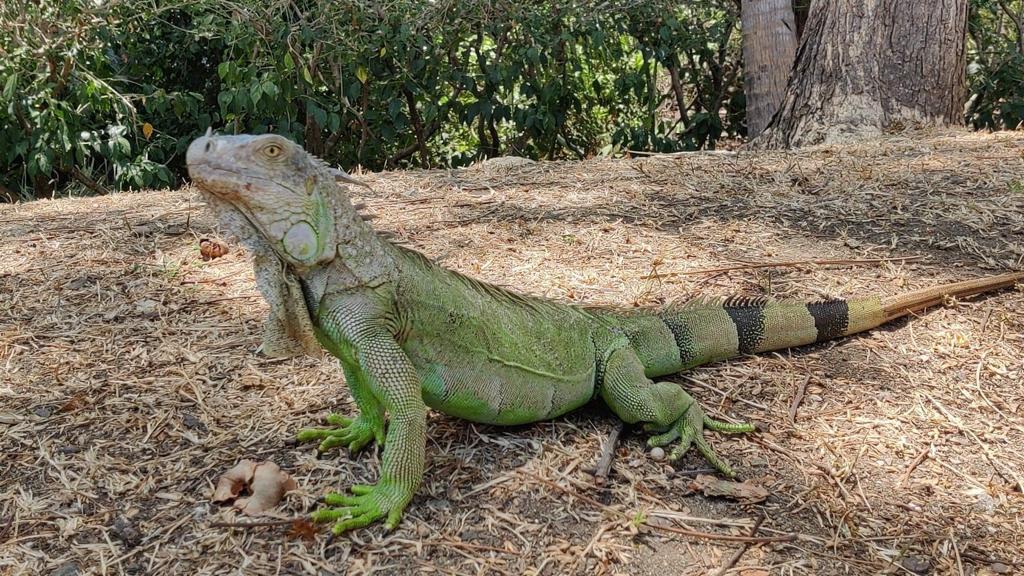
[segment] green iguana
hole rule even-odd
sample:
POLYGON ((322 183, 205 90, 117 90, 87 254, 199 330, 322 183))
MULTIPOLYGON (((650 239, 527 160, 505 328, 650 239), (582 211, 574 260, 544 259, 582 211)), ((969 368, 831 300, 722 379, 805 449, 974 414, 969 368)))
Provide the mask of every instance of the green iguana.
POLYGON ((732 433, 753 431, 753 426, 715 421, 677 383, 651 380, 699 365, 741 355, 814 343, 867 330, 944 300, 1012 286, 1024 280, 1024 271, 916 291, 896 297, 808 302, 780 301, 760 297, 702 298, 668 310, 631 313, 579 307, 518 294, 440 267, 418 253, 383 240, 363 219, 341 183, 360 183, 278 135, 208 136, 193 141, 187 152, 189 174, 227 226, 253 251, 257 284, 271 307, 262 349, 267 355, 319 354, 322 347, 338 358, 360 414, 351 419, 334 414, 327 419, 336 428, 302 430, 300 440, 321 440, 320 451, 345 444, 354 453, 374 440, 384 447, 378 484, 352 486, 350 494, 330 493, 324 499, 329 506, 312 514, 316 521, 334 521, 335 534, 382 519, 393 529, 421 482, 424 470, 427 406, 480 424, 515 425, 555 418, 600 397, 625 423, 644 423, 650 447, 677 443, 669 458, 679 459, 693 444, 714 467, 730 477, 734 473, 703 438, 703 429, 732 433))

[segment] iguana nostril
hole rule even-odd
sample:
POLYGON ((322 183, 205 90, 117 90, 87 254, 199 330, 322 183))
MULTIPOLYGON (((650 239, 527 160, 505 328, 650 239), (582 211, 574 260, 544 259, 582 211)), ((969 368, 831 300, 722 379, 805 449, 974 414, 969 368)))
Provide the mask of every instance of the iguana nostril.
POLYGON ((212 147, 212 141, 207 141, 206 145, 205 146, 205 152, 209 153, 212 147))

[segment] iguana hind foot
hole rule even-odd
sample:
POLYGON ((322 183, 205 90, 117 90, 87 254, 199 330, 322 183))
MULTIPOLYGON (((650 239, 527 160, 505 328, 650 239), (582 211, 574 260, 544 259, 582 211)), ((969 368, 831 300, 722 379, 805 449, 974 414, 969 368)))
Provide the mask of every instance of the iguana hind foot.
POLYGON ((744 423, 730 423, 712 419, 704 413, 698 402, 683 390, 682 395, 688 404, 683 413, 668 429, 652 424, 645 425, 645 430, 661 433, 647 439, 650 447, 662 447, 678 440, 678 443, 668 456, 670 461, 679 460, 693 444, 702 455, 716 470, 729 477, 735 477, 735 473, 730 464, 718 455, 703 435, 704 429, 731 434, 754 432, 755 426, 744 423))
POLYGON ((706 416, 696 400, 675 383, 662 381, 655 382, 646 377, 644 367, 634 350, 627 346, 619 348, 609 354, 603 379, 599 392, 609 407, 626 423, 645 422, 645 430, 658 433, 648 441, 650 446, 665 446, 677 440, 678 444, 669 455, 671 460, 680 459, 693 444, 713 467, 729 477, 736 476, 730 465, 718 456, 703 436, 703 429, 734 433, 752 432, 755 428, 747 424, 731 424, 714 420, 706 416))
POLYGON ((331 413, 325 420, 335 428, 309 428, 300 430, 297 436, 298 441, 305 442, 321 440, 317 450, 322 453, 339 446, 347 446, 351 453, 356 453, 374 440, 383 446, 384 438, 384 422, 378 422, 362 413, 354 419, 331 413))
POLYGON ((339 493, 328 493, 324 498, 324 502, 329 506, 315 511, 312 515, 313 522, 335 522, 332 531, 337 536, 349 530, 364 527, 386 516, 385 527, 390 531, 399 525, 402 512, 412 497, 413 491, 392 482, 382 481, 375 485, 353 485, 350 489, 352 496, 339 493))

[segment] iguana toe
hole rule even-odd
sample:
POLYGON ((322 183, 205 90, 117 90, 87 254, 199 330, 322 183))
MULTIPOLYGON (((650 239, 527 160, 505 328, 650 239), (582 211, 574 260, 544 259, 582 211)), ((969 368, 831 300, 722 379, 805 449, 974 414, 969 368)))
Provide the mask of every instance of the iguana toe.
POLYGON ((352 419, 336 414, 331 414, 325 419, 336 428, 312 428, 300 430, 296 438, 301 442, 321 440, 318 451, 324 452, 339 446, 347 446, 351 452, 356 453, 372 441, 376 439, 379 443, 383 444, 384 432, 382 425, 379 429, 369 419, 362 416, 352 419))
POLYGON ((674 447, 669 456, 670 461, 678 460, 694 445, 709 464, 724 475, 730 477, 734 477, 735 473, 731 466, 715 452, 712 447, 703 436, 704 429, 727 433, 749 433, 755 430, 754 426, 744 423, 736 424, 719 421, 706 416, 697 402, 687 395, 691 401, 686 409, 676 422, 671 425, 668 431, 650 438, 647 443, 651 446, 664 446, 678 439, 678 444, 674 447))
POLYGON ((412 491, 401 487, 396 484, 382 481, 376 485, 353 485, 349 491, 353 494, 330 493, 324 496, 324 501, 329 507, 315 511, 312 515, 313 522, 335 522, 331 532, 337 535, 349 530, 366 526, 382 518, 386 518, 385 527, 389 530, 394 529, 400 522, 402 512, 412 497, 412 491))

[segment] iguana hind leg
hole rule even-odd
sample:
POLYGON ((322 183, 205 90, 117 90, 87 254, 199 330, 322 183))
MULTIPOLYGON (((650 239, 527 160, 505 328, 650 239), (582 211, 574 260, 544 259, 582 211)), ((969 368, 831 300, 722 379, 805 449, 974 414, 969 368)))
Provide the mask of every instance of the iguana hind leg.
POLYGON ((385 436, 385 411, 370 389, 365 376, 359 366, 354 354, 343 355, 341 362, 347 385, 359 409, 359 415, 354 419, 338 414, 330 414, 326 421, 335 428, 311 428, 300 430, 296 438, 301 442, 320 440, 318 451, 325 452, 337 446, 347 446, 351 453, 356 453, 375 439, 378 444, 383 445, 385 436))
POLYGON ((600 394, 611 409, 626 423, 644 422, 646 430, 660 433, 648 439, 649 446, 664 446, 678 440, 678 445, 670 452, 670 460, 679 459, 693 444, 709 463, 724 474, 731 477, 736 475, 728 463, 718 456, 703 436, 703 428, 730 433, 752 432, 755 428, 748 424, 733 424, 717 421, 706 416, 698 403, 677 384, 668 382, 653 382, 644 375, 644 367, 631 348, 623 347, 609 355, 600 387, 600 394))

